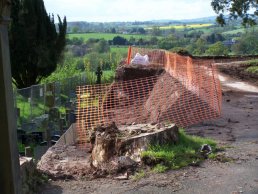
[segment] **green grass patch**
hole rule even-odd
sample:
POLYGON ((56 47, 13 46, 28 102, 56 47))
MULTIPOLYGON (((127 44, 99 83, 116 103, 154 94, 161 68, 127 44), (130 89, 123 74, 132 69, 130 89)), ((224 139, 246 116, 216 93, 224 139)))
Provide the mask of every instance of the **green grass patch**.
POLYGON ((28 122, 30 119, 41 115, 45 113, 44 99, 39 99, 40 102, 30 102, 28 98, 24 97, 21 95, 17 95, 16 98, 16 104, 18 109, 19 107, 20 115, 18 119, 18 125, 20 125, 22 123, 28 122))
POLYGON ((254 65, 258 66, 258 59, 253 59, 251 60, 245 61, 244 63, 248 65, 254 65))
POLYGON ((244 63, 244 64, 250 66, 245 69, 245 71, 249 73, 257 74, 258 76, 258 59, 252 59, 254 60, 249 60, 245 62, 244 63))
POLYGON ((245 29, 244 28, 241 28, 237 29, 228 31, 221 33, 224 35, 231 35, 240 33, 244 33, 245 31, 245 29))
POLYGON ((248 67, 245 71, 249 72, 250 73, 257 74, 258 76, 258 66, 250 66, 252 67, 248 67))
POLYGON ((193 164, 197 164, 205 159, 199 151, 199 150, 203 144, 208 144, 212 147, 212 151, 216 149, 216 143, 213 139, 203 138, 196 136, 192 136, 185 134, 184 130, 180 129, 179 134, 179 139, 178 143, 174 144, 158 145, 150 145, 147 151, 143 152, 141 156, 143 161, 147 164, 152 165, 157 165, 152 169, 157 172, 162 172, 168 169, 177 169, 193 164))
POLYGON ((87 40, 91 38, 98 39, 102 39, 102 38, 106 40, 113 40, 114 37, 119 36, 120 36, 127 39, 128 40, 132 37, 136 39, 141 39, 139 38, 147 39, 151 39, 152 36, 148 35, 134 34, 120 34, 104 33, 80 33, 76 34, 69 34, 68 33, 67 38, 71 39, 76 37, 77 38, 81 38, 86 42, 87 40))
POLYGON ((152 170, 152 172, 157 173, 162 173, 168 170, 168 167, 164 165, 160 164, 157 164, 152 170))
POLYGON ((245 28, 241 26, 240 28, 233 30, 228 31, 221 33, 224 35, 232 35, 240 33, 251 32, 258 29, 258 27, 255 27, 245 28))
POLYGON ((18 149, 19 153, 24 153, 25 151, 25 145, 19 142, 18 143, 18 149))

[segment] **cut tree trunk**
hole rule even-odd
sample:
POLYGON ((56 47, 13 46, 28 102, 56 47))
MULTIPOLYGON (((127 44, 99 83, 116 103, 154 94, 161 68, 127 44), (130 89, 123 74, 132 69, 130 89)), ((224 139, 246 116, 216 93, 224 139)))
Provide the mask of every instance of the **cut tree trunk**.
POLYGON ((168 125, 160 124, 155 125, 147 124, 141 124, 126 126, 122 126, 118 129, 113 122, 111 126, 96 128, 95 140, 93 144, 92 157, 92 163, 94 167, 99 167, 103 164, 107 163, 115 157, 128 156, 136 162, 140 162, 140 156, 142 152, 146 150, 149 145, 163 144, 174 143, 178 141, 178 127, 173 124, 168 125))

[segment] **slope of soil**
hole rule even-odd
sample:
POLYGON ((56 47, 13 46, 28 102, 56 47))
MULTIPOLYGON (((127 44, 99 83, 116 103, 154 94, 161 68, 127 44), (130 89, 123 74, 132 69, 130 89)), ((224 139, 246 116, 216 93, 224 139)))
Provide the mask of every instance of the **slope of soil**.
POLYGON ((221 72, 234 78, 239 80, 248 82, 257 86, 258 86, 258 74, 252 73, 245 70, 252 65, 241 62, 233 62, 231 63, 222 63, 218 64, 218 67, 221 72))

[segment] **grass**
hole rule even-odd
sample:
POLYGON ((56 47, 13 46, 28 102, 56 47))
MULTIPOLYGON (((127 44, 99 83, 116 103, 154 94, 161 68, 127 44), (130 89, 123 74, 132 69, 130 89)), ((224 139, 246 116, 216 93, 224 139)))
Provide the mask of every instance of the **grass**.
POLYGON ((239 28, 234 30, 228 31, 221 33, 224 35, 231 35, 240 33, 249 32, 254 31, 252 30, 257 30, 258 28, 258 27, 247 28, 241 27, 239 28))
POLYGON ((257 74, 258 76, 258 66, 252 66, 248 67, 245 71, 249 72, 250 73, 257 74))
POLYGON ((178 143, 174 144, 160 145, 153 145, 149 146, 148 150, 142 153, 141 157, 143 161, 147 162, 152 165, 157 165, 153 169, 153 171, 158 172, 163 172, 169 169, 178 169, 187 166, 191 164, 198 164, 205 159, 199 151, 200 147, 204 144, 208 144, 212 147, 212 151, 216 149, 216 145, 215 141, 207 138, 203 138, 195 136, 186 135, 184 131, 180 128, 179 135, 179 139, 178 143))
POLYGON ((18 149, 19 153, 24 153, 25 151, 25 145, 19 142, 18 143, 18 149))
POLYGON ((147 39, 151 39, 151 36, 147 35, 135 34, 120 34, 104 33, 81 33, 77 34, 69 34, 66 36, 70 39, 71 39, 75 37, 79 38, 83 38, 84 41, 86 41, 91 38, 98 39, 102 39, 102 38, 106 40, 113 40, 114 37, 119 36, 126 38, 128 40, 132 37, 134 37, 136 39, 141 39, 139 38, 147 39))
POLYGON ((253 66, 257 66, 258 64, 258 59, 253 59, 251 60, 245 61, 244 64, 253 66))
POLYGON ((249 66, 245 71, 249 73, 257 74, 258 76, 258 59, 254 59, 252 60, 246 61, 245 64, 249 66))
POLYGON ((160 164, 157 164, 152 170, 152 172, 157 173, 162 173, 168 170, 168 167, 164 165, 160 164))
POLYGON ((17 95, 16 100, 17 109, 18 107, 20 110, 20 117, 18 119, 18 125, 22 124, 20 123, 28 122, 30 118, 42 115, 45 111, 45 107, 44 104, 40 103, 41 102, 36 102, 30 103, 27 98, 24 97, 20 95, 17 95))

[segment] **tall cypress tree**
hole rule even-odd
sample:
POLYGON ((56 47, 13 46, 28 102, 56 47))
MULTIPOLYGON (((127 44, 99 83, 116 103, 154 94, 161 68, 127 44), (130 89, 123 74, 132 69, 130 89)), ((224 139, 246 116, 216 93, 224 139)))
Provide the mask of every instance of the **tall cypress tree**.
POLYGON ((65 45, 65 40, 67 25, 65 16, 63 20, 58 16, 58 29, 57 31, 53 15, 47 14, 43 0, 12 0, 11 18, 12 18, 9 31, 10 35, 10 49, 12 73, 13 81, 17 88, 22 88, 31 86, 39 83, 41 79, 51 74, 56 68, 58 62, 61 58, 65 45))

